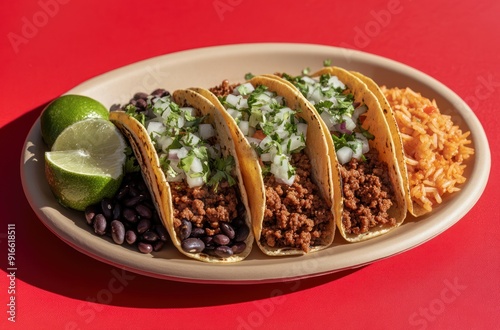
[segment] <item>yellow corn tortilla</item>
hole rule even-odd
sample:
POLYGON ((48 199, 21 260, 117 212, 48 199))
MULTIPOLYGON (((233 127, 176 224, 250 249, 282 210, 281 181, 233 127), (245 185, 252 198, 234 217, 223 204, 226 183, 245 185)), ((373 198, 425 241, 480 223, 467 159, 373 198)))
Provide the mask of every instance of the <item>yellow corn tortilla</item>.
MULTIPOLYGON (((172 197, 169 184, 165 174, 161 168, 160 161, 153 144, 144 126, 134 118, 122 111, 112 111, 109 118, 122 132, 128 139, 140 164, 142 174, 154 199, 155 206, 162 221, 167 230, 174 245, 181 253, 191 258, 210 263, 225 263, 241 261, 246 258, 251 251, 254 239, 252 231, 245 241, 246 247, 243 252, 223 259, 203 253, 190 253, 183 250, 181 246, 181 242, 174 227, 172 197)), ((206 117, 204 122, 213 124, 217 138, 220 144, 222 153, 226 156, 230 154, 235 158, 235 170, 233 174, 237 180, 241 200, 246 210, 245 220, 249 228, 251 228, 251 212, 249 207, 247 195, 240 169, 240 165, 231 133, 224 118, 213 105, 213 104, 201 95, 191 90, 177 90, 172 95, 172 100, 182 106, 191 106, 197 110, 199 114, 206 117)))
MULTIPOLYGON (((342 222, 342 216, 336 218, 338 228, 342 236, 349 242, 358 242, 382 235, 401 225, 406 217, 407 211, 407 202, 399 163, 396 157, 396 147, 382 109, 378 100, 363 81, 348 71, 338 67, 326 67, 310 75, 313 77, 319 77, 324 74, 328 74, 338 77, 340 81, 344 83, 354 96, 354 102, 359 102, 367 106, 366 118, 361 126, 376 137, 369 141, 370 148, 376 149, 379 154, 379 160, 387 164, 389 172, 390 180, 394 190, 395 200, 393 200, 393 206, 388 210, 388 214, 396 219, 396 226, 382 225, 371 228, 368 232, 360 234, 351 234, 346 232, 342 222)), ((327 140, 328 150, 328 157, 330 158, 334 172, 332 175, 339 188, 340 192, 335 194, 336 199, 334 203, 338 209, 336 213, 342 214, 343 207, 342 190, 342 180, 340 174, 340 165, 336 156, 333 140, 329 137, 327 140)), ((286 80, 274 75, 266 75, 295 88, 297 94, 303 97, 309 108, 316 113, 319 118, 321 118, 314 107, 300 92, 293 84, 286 80)), ((326 125, 321 119, 322 125, 322 129, 328 137, 331 135, 326 125)))
MULTIPOLYGON (((335 218, 339 215, 333 204, 334 187, 332 177, 331 163, 329 158, 324 156, 328 153, 327 137, 321 127, 321 122, 318 116, 307 107, 303 99, 296 91, 282 82, 266 76, 257 76, 248 81, 254 86, 263 85, 270 91, 282 96, 289 108, 296 111, 296 115, 304 119, 308 125, 305 151, 311 160, 313 181, 317 184, 325 202, 332 213, 332 220, 327 229, 327 237, 321 245, 311 246, 310 253, 327 248, 333 241, 335 230, 335 218)), ((240 130, 234 120, 227 112, 216 96, 206 89, 196 88, 195 90, 213 102, 227 121, 231 131, 233 139, 236 143, 238 156, 242 165, 242 175, 247 189, 252 217, 252 227, 257 244, 263 253, 270 256, 301 255, 306 254, 302 249, 287 247, 270 247, 260 241, 266 204, 265 188, 261 169, 257 155, 240 130)))

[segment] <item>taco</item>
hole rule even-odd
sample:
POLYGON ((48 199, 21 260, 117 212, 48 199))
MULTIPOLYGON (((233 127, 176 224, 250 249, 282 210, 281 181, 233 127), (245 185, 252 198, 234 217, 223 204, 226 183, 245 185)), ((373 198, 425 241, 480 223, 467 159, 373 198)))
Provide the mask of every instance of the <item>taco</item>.
POLYGON ((251 204, 251 211, 254 236, 261 251, 270 256, 299 255, 321 250, 329 246, 333 241, 335 230, 335 208, 333 204, 333 185, 330 158, 323 156, 329 151, 326 143, 327 137, 321 129, 320 121, 314 112, 300 104, 300 99, 295 90, 271 78, 258 76, 242 84, 225 88, 195 89, 214 103, 221 110, 230 126, 240 159, 241 164, 258 164, 242 170, 243 177, 251 204))
POLYGON ((415 216, 422 214, 422 210, 418 205, 414 205, 411 198, 409 181, 404 152, 403 142, 400 134, 395 116, 391 106, 379 86, 370 78, 358 72, 351 71, 351 73, 361 80, 374 95, 377 99, 384 115, 394 144, 394 153, 399 167, 405 195, 408 211, 415 216))
POLYGON ((342 217, 337 218, 337 226, 343 237, 350 242, 357 242, 378 236, 388 232, 402 224, 407 214, 407 204, 400 167, 395 154, 395 145, 382 109, 376 97, 361 80, 351 73, 339 67, 327 67, 311 75, 303 75, 294 77, 284 73, 279 74, 274 78, 294 87, 308 102, 322 120, 322 129, 332 138, 328 138, 329 154, 333 168, 338 167, 340 174, 338 178, 334 173, 334 179, 340 184, 343 198, 340 204, 342 217))
POLYGON ((184 255, 201 261, 223 263, 243 260, 251 251, 254 238, 250 228, 250 214, 247 196, 240 170, 240 165, 227 123, 212 103, 196 92, 189 90, 177 90, 171 95, 166 91, 154 92, 151 96, 139 92, 130 103, 115 111, 110 111, 110 120, 125 134, 133 148, 163 224, 167 229, 174 245, 184 255))

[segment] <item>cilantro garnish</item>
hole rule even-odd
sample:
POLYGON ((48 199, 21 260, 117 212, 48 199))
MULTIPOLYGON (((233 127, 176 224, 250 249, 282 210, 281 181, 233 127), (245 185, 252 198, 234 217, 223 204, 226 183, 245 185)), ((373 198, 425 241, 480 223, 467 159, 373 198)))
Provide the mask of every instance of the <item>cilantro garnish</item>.
POLYGON ((253 78, 255 76, 251 73, 246 73, 244 77, 245 80, 249 80, 253 78))
POLYGON ((237 181, 232 177, 231 173, 235 166, 235 159, 230 155, 223 158, 216 158, 213 165, 213 169, 212 173, 211 178, 208 182, 208 185, 213 187, 214 191, 216 192, 218 188, 219 183, 224 180, 227 181, 230 186, 234 185, 237 181))
POLYGON ((140 171, 140 167, 133 151, 131 147, 127 146, 125 150, 126 159, 124 169, 126 173, 131 173, 140 171))

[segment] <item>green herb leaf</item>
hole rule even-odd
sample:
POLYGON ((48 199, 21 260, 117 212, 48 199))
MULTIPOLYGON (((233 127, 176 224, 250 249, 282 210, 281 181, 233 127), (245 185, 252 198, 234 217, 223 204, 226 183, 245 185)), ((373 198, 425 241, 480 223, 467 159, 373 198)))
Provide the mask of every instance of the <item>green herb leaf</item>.
POLYGON ((213 187, 214 191, 217 191, 220 182, 227 181, 230 186, 236 184, 236 180, 232 177, 231 173, 235 166, 235 161, 233 156, 229 155, 226 157, 216 159, 213 165, 214 169, 211 177, 207 184, 213 187))

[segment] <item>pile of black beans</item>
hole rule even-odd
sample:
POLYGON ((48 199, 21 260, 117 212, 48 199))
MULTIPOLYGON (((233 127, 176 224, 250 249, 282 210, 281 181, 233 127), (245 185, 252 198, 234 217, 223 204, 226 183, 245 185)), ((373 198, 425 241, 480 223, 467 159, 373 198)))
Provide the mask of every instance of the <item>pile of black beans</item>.
POLYGON ((246 245, 245 241, 250 233, 250 230, 245 221, 245 208, 241 201, 238 205, 238 217, 229 222, 219 222, 220 232, 214 235, 208 235, 205 229, 200 227, 194 227, 191 221, 185 219, 181 220, 181 224, 178 230, 178 234, 181 241, 181 248, 185 251, 191 253, 203 253, 220 258, 226 258, 242 252, 246 249, 246 245))
POLYGON ((112 198, 104 198, 100 203, 92 205, 86 208, 85 213, 85 217, 88 224, 93 227, 95 234, 102 236, 106 235, 111 237, 115 243, 121 245, 126 243, 132 246, 136 246, 139 251, 143 253, 157 252, 161 250, 168 238, 168 233, 161 222, 152 200, 151 196, 142 176, 139 172, 135 172, 125 174, 120 188, 117 194, 112 198))

